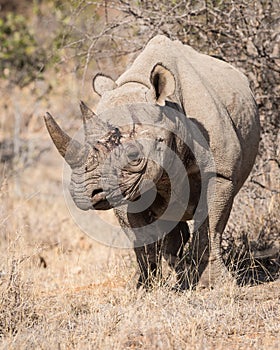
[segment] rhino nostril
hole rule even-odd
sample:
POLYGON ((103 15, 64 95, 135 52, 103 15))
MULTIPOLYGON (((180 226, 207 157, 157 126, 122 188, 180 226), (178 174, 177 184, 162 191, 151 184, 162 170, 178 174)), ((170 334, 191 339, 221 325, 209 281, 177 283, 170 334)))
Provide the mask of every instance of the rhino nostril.
POLYGON ((92 198, 98 194, 103 192, 103 189, 96 189, 94 190, 93 190, 92 194, 92 198))

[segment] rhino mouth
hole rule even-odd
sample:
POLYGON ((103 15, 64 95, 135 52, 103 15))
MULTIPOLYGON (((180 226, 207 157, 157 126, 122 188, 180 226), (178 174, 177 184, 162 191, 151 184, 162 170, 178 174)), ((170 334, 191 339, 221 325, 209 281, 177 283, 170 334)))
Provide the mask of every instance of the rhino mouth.
POLYGON ((131 202, 137 201, 140 197, 141 199, 141 195, 139 192, 135 187, 132 192, 133 193, 124 193, 118 194, 120 193, 115 193, 115 191, 111 191, 110 193, 106 192, 101 188, 97 188, 99 189, 94 189, 91 196, 91 201, 92 209, 99 210, 108 210, 128 203, 128 201, 133 201, 131 202))
POLYGON ((93 203, 93 208, 96 210, 108 210, 113 208, 110 203, 109 203, 107 199, 103 199, 105 200, 100 200, 100 201, 94 204, 93 203))
POLYGON ((106 197, 106 195, 103 189, 99 188, 94 190, 93 190, 91 198, 93 209, 100 210, 107 210, 112 208, 111 204, 109 202, 106 197))

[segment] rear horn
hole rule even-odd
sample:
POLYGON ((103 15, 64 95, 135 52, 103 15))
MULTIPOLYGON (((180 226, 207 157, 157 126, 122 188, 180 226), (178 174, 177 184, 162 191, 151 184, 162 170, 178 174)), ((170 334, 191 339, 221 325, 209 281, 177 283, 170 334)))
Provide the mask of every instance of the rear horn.
POLYGON ((100 119, 82 100, 80 103, 80 107, 83 119, 84 128, 85 134, 86 137, 91 136, 95 136, 93 137, 98 138, 98 135, 103 136, 106 131, 107 131, 107 124, 100 119))

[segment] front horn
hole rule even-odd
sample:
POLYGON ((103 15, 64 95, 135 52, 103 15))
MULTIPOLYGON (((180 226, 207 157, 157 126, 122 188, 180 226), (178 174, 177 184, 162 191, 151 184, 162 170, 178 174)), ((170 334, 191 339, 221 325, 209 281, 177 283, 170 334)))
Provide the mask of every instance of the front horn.
POLYGON ((48 111, 44 117, 45 123, 49 133, 55 145, 59 152, 62 156, 67 162, 70 165, 75 162, 78 153, 81 149, 82 147, 79 143, 79 142, 70 138, 59 126, 51 115, 48 111))

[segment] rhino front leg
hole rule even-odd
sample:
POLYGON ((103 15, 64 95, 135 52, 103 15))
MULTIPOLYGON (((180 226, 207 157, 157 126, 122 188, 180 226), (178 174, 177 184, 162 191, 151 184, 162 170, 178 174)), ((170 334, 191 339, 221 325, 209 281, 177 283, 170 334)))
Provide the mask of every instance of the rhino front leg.
POLYGON ((207 218, 203 223, 198 229, 197 231, 193 233, 192 239, 190 247, 189 257, 190 263, 188 267, 188 271, 186 280, 185 289, 191 288, 195 288, 197 285, 208 264, 209 260, 210 251, 209 232, 209 222, 207 218))
POLYGON ((164 240, 163 249, 163 254, 170 267, 176 271, 177 281, 176 285, 174 289, 179 290, 183 290, 187 288, 187 281, 186 277, 187 277, 186 273, 187 269, 186 263, 184 255, 184 245, 188 242, 190 235, 188 224, 185 222, 179 222, 173 230, 165 236, 164 240))
POLYGON ((138 288, 142 286, 148 290, 158 284, 161 278, 162 243, 162 236, 160 228, 156 225, 150 226, 151 218, 148 210, 146 211, 135 213, 131 213, 126 206, 115 208, 115 214, 119 221, 121 227, 134 245, 134 250, 140 271, 140 276, 137 285, 138 288), (149 241, 154 243, 147 244, 149 241))
POLYGON ((140 270, 140 274, 137 285, 137 288, 143 287, 146 289, 151 289, 160 283, 162 278, 161 269, 162 252, 161 241, 140 247, 134 248, 137 260, 138 265, 140 270))

